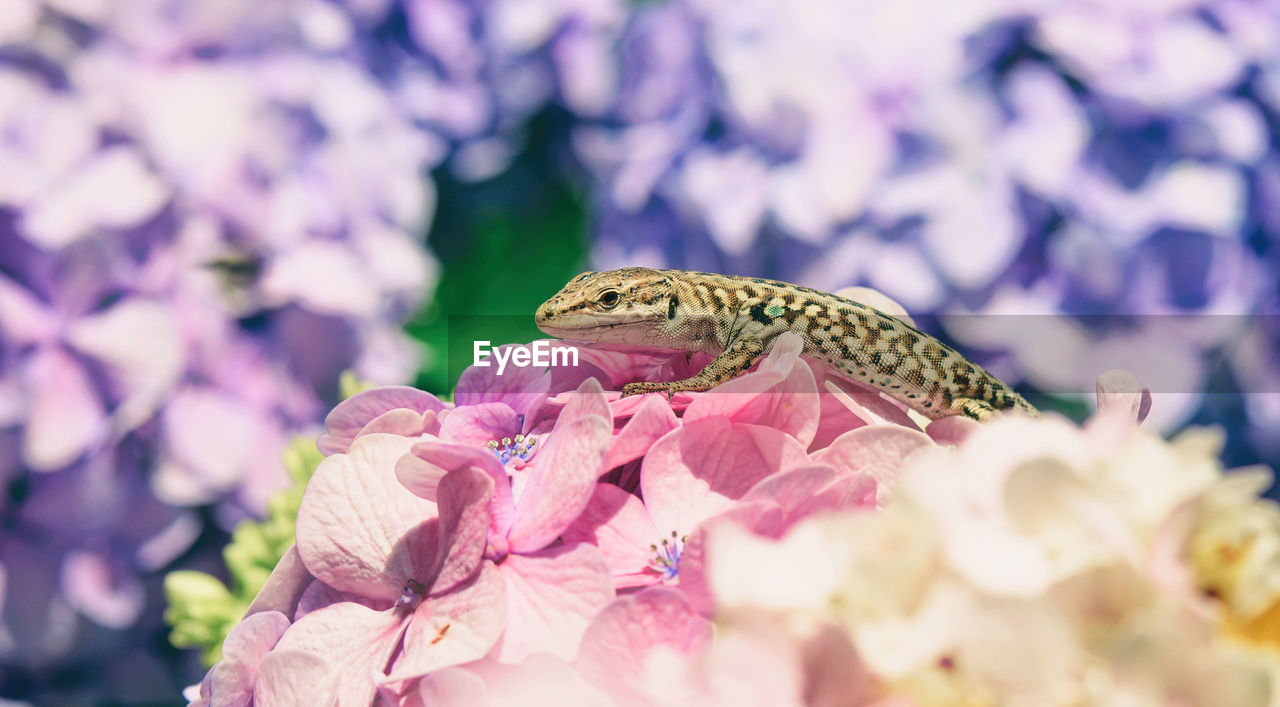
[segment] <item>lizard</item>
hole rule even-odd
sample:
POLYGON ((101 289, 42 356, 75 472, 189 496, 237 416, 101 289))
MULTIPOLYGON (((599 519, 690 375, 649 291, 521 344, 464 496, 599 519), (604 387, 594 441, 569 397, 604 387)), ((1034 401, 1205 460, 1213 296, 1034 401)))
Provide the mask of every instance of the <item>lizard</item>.
POLYGON ((777 280, 688 271, 635 267, 599 272, 588 271, 574 278, 536 310, 536 325, 547 335, 570 340, 626 343, 712 354, 715 358, 691 378, 668 382, 630 382, 622 388, 622 397, 651 392, 704 391, 746 372, 768 352, 779 335, 790 330, 803 338, 802 355, 823 361, 846 379, 878 390, 931 420, 959 415, 985 422, 1003 411, 1037 415, 1035 408, 1003 382, 944 343, 903 320, 856 301, 777 280))

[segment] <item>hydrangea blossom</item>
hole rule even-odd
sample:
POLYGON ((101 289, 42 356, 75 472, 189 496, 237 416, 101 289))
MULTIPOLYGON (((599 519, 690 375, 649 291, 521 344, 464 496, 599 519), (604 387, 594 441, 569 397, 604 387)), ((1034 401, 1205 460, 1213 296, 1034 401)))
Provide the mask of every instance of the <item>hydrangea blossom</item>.
POLYGON ((1266 2, 1120 2, 992 0, 955 7, 927 1, 880 5, 821 0, 787 3, 679 0, 637 7, 620 32, 617 90, 602 119, 577 127, 573 146, 591 174, 595 212, 594 268, 641 264, 769 276, 829 291, 851 284, 869 284, 904 302, 913 312, 952 314, 940 323, 991 369, 1053 395, 1084 395, 1101 368, 1146 368, 1151 388, 1162 398, 1152 423, 1169 430, 1189 421, 1203 402, 1217 416, 1225 398, 1202 399, 1200 392, 1249 394, 1231 404, 1247 409, 1262 454, 1275 413, 1275 362, 1260 370, 1257 351, 1275 349, 1275 332, 1247 315, 1275 316, 1277 265, 1268 255, 1276 228, 1274 130, 1279 62, 1273 41, 1280 19, 1266 2), (1240 361, 1225 384, 1213 361, 1222 354, 1240 361))
POLYGON ((224 661, 187 694, 193 703, 259 700, 406 704, 542 704, 618 705, 758 702, 928 705, 962 700, 1057 702, 1077 700, 1180 699, 1203 705, 1226 693, 1240 704, 1267 704, 1280 664, 1264 647, 1276 645, 1270 612, 1280 598, 1272 561, 1280 530, 1273 507, 1255 499, 1266 475, 1221 476, 1218 435, 1194 430, 1168 443, 1139 427, 1153 400, 1132 375, 1113 370, 1097 378, 1098 414, 1083 428, 1056 417, 1011 417, 985 425, 949 420, 923 423, 871 389, 837 382, 822 365, 800 358, 800 340, 788 333, 753 371, 709 391, 621 398, 620 385, 639 375, 674 378, 696 363, 684 354, 583 344, 577 368, 515 369, 508 379, 489 368, 469 368, 453 405, 406 388, 373 389, 340 405, 329 415, 321 445, 329 452, 303 496, 297 542, 224 647, 224 661), (526 439, 518 456, 492 440, 526 439))
MULTIPOLYGON (((412 344, 398 328, 434 281, 434 262, 415 239, 432 210, 432 196, 419 171, 441 158, 440 141, 414 126, 387 88, 357 60, 354 17, 326 3, 72 3, 21 0, 6 8, 0 27, 0 312, 0 388, 3 392, 0 476, 6 485, 0 661, 46 676, 65 660, 107 668, 126 628, 157 630, 160 605, 154 580, 142 581, 188 549, 203 527, 192 507, 217 504, 215 520, 227 528, 242 517, 264 513, 266 496, 289 483, 279 459, 289 434, 311 426, 338 397, 339 374, 345 370, 382 384, 403 381, 417 368, 412 344)), ((118 673, 140 673, 138 701, 165 672, 143 662, 118 673)), ((32 695, 52 686, 33 676, 32 695)), ((90 683, 104 678, 95 669, 81 672, 90 683)))

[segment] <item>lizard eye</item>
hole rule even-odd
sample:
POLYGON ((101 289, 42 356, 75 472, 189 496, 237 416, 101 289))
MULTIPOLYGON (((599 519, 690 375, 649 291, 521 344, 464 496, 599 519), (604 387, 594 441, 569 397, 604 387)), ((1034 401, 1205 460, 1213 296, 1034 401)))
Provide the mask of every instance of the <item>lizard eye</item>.
POLYGON ((619 292, 612 290, 608 290, 601 294, 598 301, 604 306, 608 308, 612 308, 618 304, 621 298, 619 292))

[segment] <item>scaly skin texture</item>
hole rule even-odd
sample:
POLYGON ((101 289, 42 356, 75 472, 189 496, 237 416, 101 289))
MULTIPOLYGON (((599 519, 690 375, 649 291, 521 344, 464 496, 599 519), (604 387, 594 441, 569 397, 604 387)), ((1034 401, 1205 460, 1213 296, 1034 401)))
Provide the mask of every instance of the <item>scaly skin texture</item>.
POLYGON ((1008 386, 937 339, 899 319, 855 301, 779 281, 674 270, 628 268, 605 272, 588 272, 578 276, 536 310, 538 328, 550 335, 572 340, 628 343, 711 353, 717 357, 695 376, 675 382, 637 382, 624 385, 623 396, 649 392, 703 391, 747 371, 784 331, 794 332, 804 340, 803 355, 826 362, 847 379, 877 389, 930 419, 959 415, 985 421, 1001 410, 1037 414, 1034 408, 1008 386))

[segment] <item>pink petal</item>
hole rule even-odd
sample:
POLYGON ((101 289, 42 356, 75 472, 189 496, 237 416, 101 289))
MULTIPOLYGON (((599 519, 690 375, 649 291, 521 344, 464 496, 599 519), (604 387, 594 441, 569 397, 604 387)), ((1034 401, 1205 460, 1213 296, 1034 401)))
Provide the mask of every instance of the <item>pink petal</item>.
POLYGON ((617 599, 600 613, 585 632, 576 663, 580 673, 624 704, 650 704, 660 697, 665 676, 652 674, 652 658, 664 652, 690 661, 703 652, 711 639, 712 629, 710 621, 694 612, 685 597, 678 591, 663 587, 652 587, 635 594, 617 599))
POLYGON ((1151 407, 1151 395, 1149 389, 1141 387, 1136 377, 1130 372, 1120 369, 1109 369, 1098 376, 1096 380, 1096 388, 1099 413, 1139 422, 1145 419, 1151 407))
MULTIPOLYGON (((340 704, 366 705, 371 703, 376 691, 375 684, 381 678, 409 623, 408 615, 396 609, 378 611, 354 602, 342 602, 310 613, 300 619, 285 632, 273 651, 306 653, 321 659, 325 673, 311 673, 317 667, 314 663, 307 666, 306 674, 318 684, 326 684, 329 674, 338 673, 337 698, 340 704)), ((260 686, 268 674, 268 664, 265 658, 260 668, 260 686)), ((271 672, 272 679, 280 677, 271 672)), ((295 681, 303 676, 294 675, 295 681)))
POLYGON ((864 419, 869 424, 892 424, 914 429, 920 428, 912 419, 904 406, 881 395, 877 390, 848 380, 839 375, 829 374, 823 382, 823 389, 833 395, 844 404, 856 415, 864 419))
POLYGON ((438 420, 439 415, 445 414, 445 411, 428 410, 420 413, 409 408, 397 408, 380 414, 367 424, 357 433, 356 437, 378 433, 394 434, 409 437, 418 437, 425 434, 438 434, 441 425, 438 420))
POLYGON ((640 458, 645 455, 655 441, 680 424, 670 406, 659 396, 633 396, 627 399, 638 399, 642 401, 639 407, 631 418, 615 436, 610 444, 602 466, 606 470, 610 470, 640 458))
POLYGON ((293 616, 302 593, 314 578, 307 570, 299 555, 296 544, 289 547, 245 612, 246 617, 261 612, 278 611, 286 616, 293 616))
POLYGON ((838 474, 832 466, 821 464, 814 464, 784 471, 771 475, 760 481, 740 498, 744 502, 763 500, 777 504, 785 512, 789 512, 835 480, 838 474))
POLYGON ((931 421, 925 429, 926 434, 938 445, 960 445, 966 437, 981 428, 982 424, 969 418, 958 416, 950 416, 931 421))
POLYGON ((327 455, 344 452, 360 431, 375 418, 386 412, 402 408, 421 413, 431 410, 438 412, 448 407, 434 396, 418 389, 405 386, 388 386, 362 392, 338 404, 325 418, 325 434, 321 435, 317 443, 321 451, 327 455))
POLYGON ((688 407, 682 418, 685 424, 713 417, 725 417, 734 422, 772 427, 790 434, 806 446, 814 439, 818 426, 820 407, 816 384, 811 369, 798 359, 803 342, 797 335, 782 335, 757 370, 729 381, 700 396, 688 407))
POLYGON ((534 653, 548 652, 568 660, 573 659, 583 633, 594 618, 614 597, 613 582, 602 555, 595 547, 585 544, 559 545, 533 554, 510 555, 499 566, 506 587, 507 605, 507 623, 495 655, 501 662, 517 662, 534 653))
POLYGON ((733 424, 723 418, 708 418, 676 429, 655 443, 643 462, 641 478, 642 497, 659 532, 691 532, 702 520, 727 508, 760 480, 781 470, 810 463, 800 444, 791 436, 773 428, 733 424))
POLYGON ((439 547, 436 553, 440 563, 438 570, 433 570, 434 578, 429 589, 433 596, 447 592, 473 576, 479 567, 485 550, 490 522, 490 509, 493 485, 492 480, 482 472, 470 467, 451 472, 441 481, 439 489, 439 547))
POLYGON ((494 481, 490 533, 498 537, 505 537, 514 519, 515 509, 510 480, 507 471, 490 450, 464 445, 453 444, 429 438, 418 441, 412 448, 412 454, 402 458, 397 465, 395 473, 402 485, 412 493, 426 499, 434 500, 438 493, 438 484, 446 474, 457 469, 474 468, 483 472, 494 481))
POLYGON ((652 545, 659 541, 660 536, 642 502, 638 497, 611 484, 598 483, 590 501, 578 518, 562 535, 565 542, 585 542, 595 545, 600 551, 614 578, 615 585, 618 589, 652 584, 658 581, 658 575, 648 567, 653 556, 652 545))
POLYGON ((712 358, 706 354, 696 353, 689 355, 684 352, 660 351, 649 347, 620 344, 594 344, 579 347, 581 362, 592 365, 605 372, 609 376, 610 387, 618 387, 627 382, 646 380, 655 381, 679 380, 690 377, 700 371, 712 358))
POLYGON ((435 555, 435 538, 418 526, 437 516, 436 505, 409 492, 395 477, 396 461, 412 447, 414 439, 382 434, 357 438, 346 454, 335 454, 321 463, 306 488, 297 517, 297 549, 308 570, 319 579, 337 589, 366 597, 393 601, 401 595, 406 579, 428 577, 428 564, 435 555))
POLYGON ((438 436, 444 440, 455 443, 483 447, 491 441, 514 436, 522 431, 520 419, 516 412, 506 403, 495 402, 459 407, 449 412, 442 423, 438 436))
POLYGON ((872 477, 860 475, 842 475, 785 514, 785 521, 788 525, 815 513, 857 509, 875 509, 879 506, 878 484, 872 477))
POLYGON ((218 704, 250 704, 260 662, 273 648, 290 625, 289 618, 278 612, 271 611, 249 616, 232 628, 223 643, 222 650, 223 659, 210 670, 210 697, 218 704))
POLYGON ((891 487, 899 471, 908 460, 917 453, 935 446, 928 436, 921 432, 891 425, 874 425, 853 430, 840 436, 828 447, 811 455, 814 462, 832 465, 839 473, 868 475, 883 487, 891 487))
MULTIPOLYGON (((848 431, 868 424, 871 415, 860 411, 856 413, 838 397, 824 388, 819 394, 820 404, 820 412, 818 426, 815 435, 808 448, 811 452, 824 448, 840 435, 848 431)), ((809 364, 819 370, 814 373, 817 380, 822 380, 824 365, 809 364)))
POLYGON ((259 666, 257 680, 255 684, 253 705, 332 705, 338 697, 339 682, 345 674, 318 655, 298 650, 274 650, 263 658, 259 666))
POLYGON ((417 684, 413 693, 405 697, 400 703, 401 707, 471 707, 491 704, 486 683, 475 674, 465 669, 452 667, 434 671, 422 678, 417 684))
POLYGON ((473 582, 441 596, 430 597, 421 603, 414 612, 404 637, 404 647, 385 682, 390 682, 419 677, 439 669, 479 659, 491 650, 502 631, 506 620, 504 586, 501 576, 492 563, 486 562, 473 582))
POLYGON ((505 705, 519 705, 531 707, 617 707, 604 694, 592 686, 566 661, 547 653, 533 654, 517 665, 502 664, 490 658, 467 665, 464 669, 482 681, 488 693, 488 704, 498 707, 505 705))
POLYGON ((520 497, 511 529, 507 536, 512 552, 531 552, 541 549, 554 541, 577 517, 588 502, 603 468, 602 463, 611 435, 612 424, 600 415, 572 418, 567 409, 541 452, 520 497))
POLYGON ((708 537, 718 525, 731 524, 744 528, 757 535, 773 538, 779 537, 787 530, 782 511, 776 504, 764 501, 739 502, 724 512, 705 520, 689 534, 679 564, 679 588, 688 600, 691 609, 708 617, 714 613, 716 606, 708 572, 708 537))
POLYGON ((19 377, 25 381, 30 402, 22 448, 23 464, 37 471, 49 471, 65 467, 84 454, 105 431, 105 410, 94 385, 78 361, 60 349, 51 347, 39 350, 25 365, 19 377))

